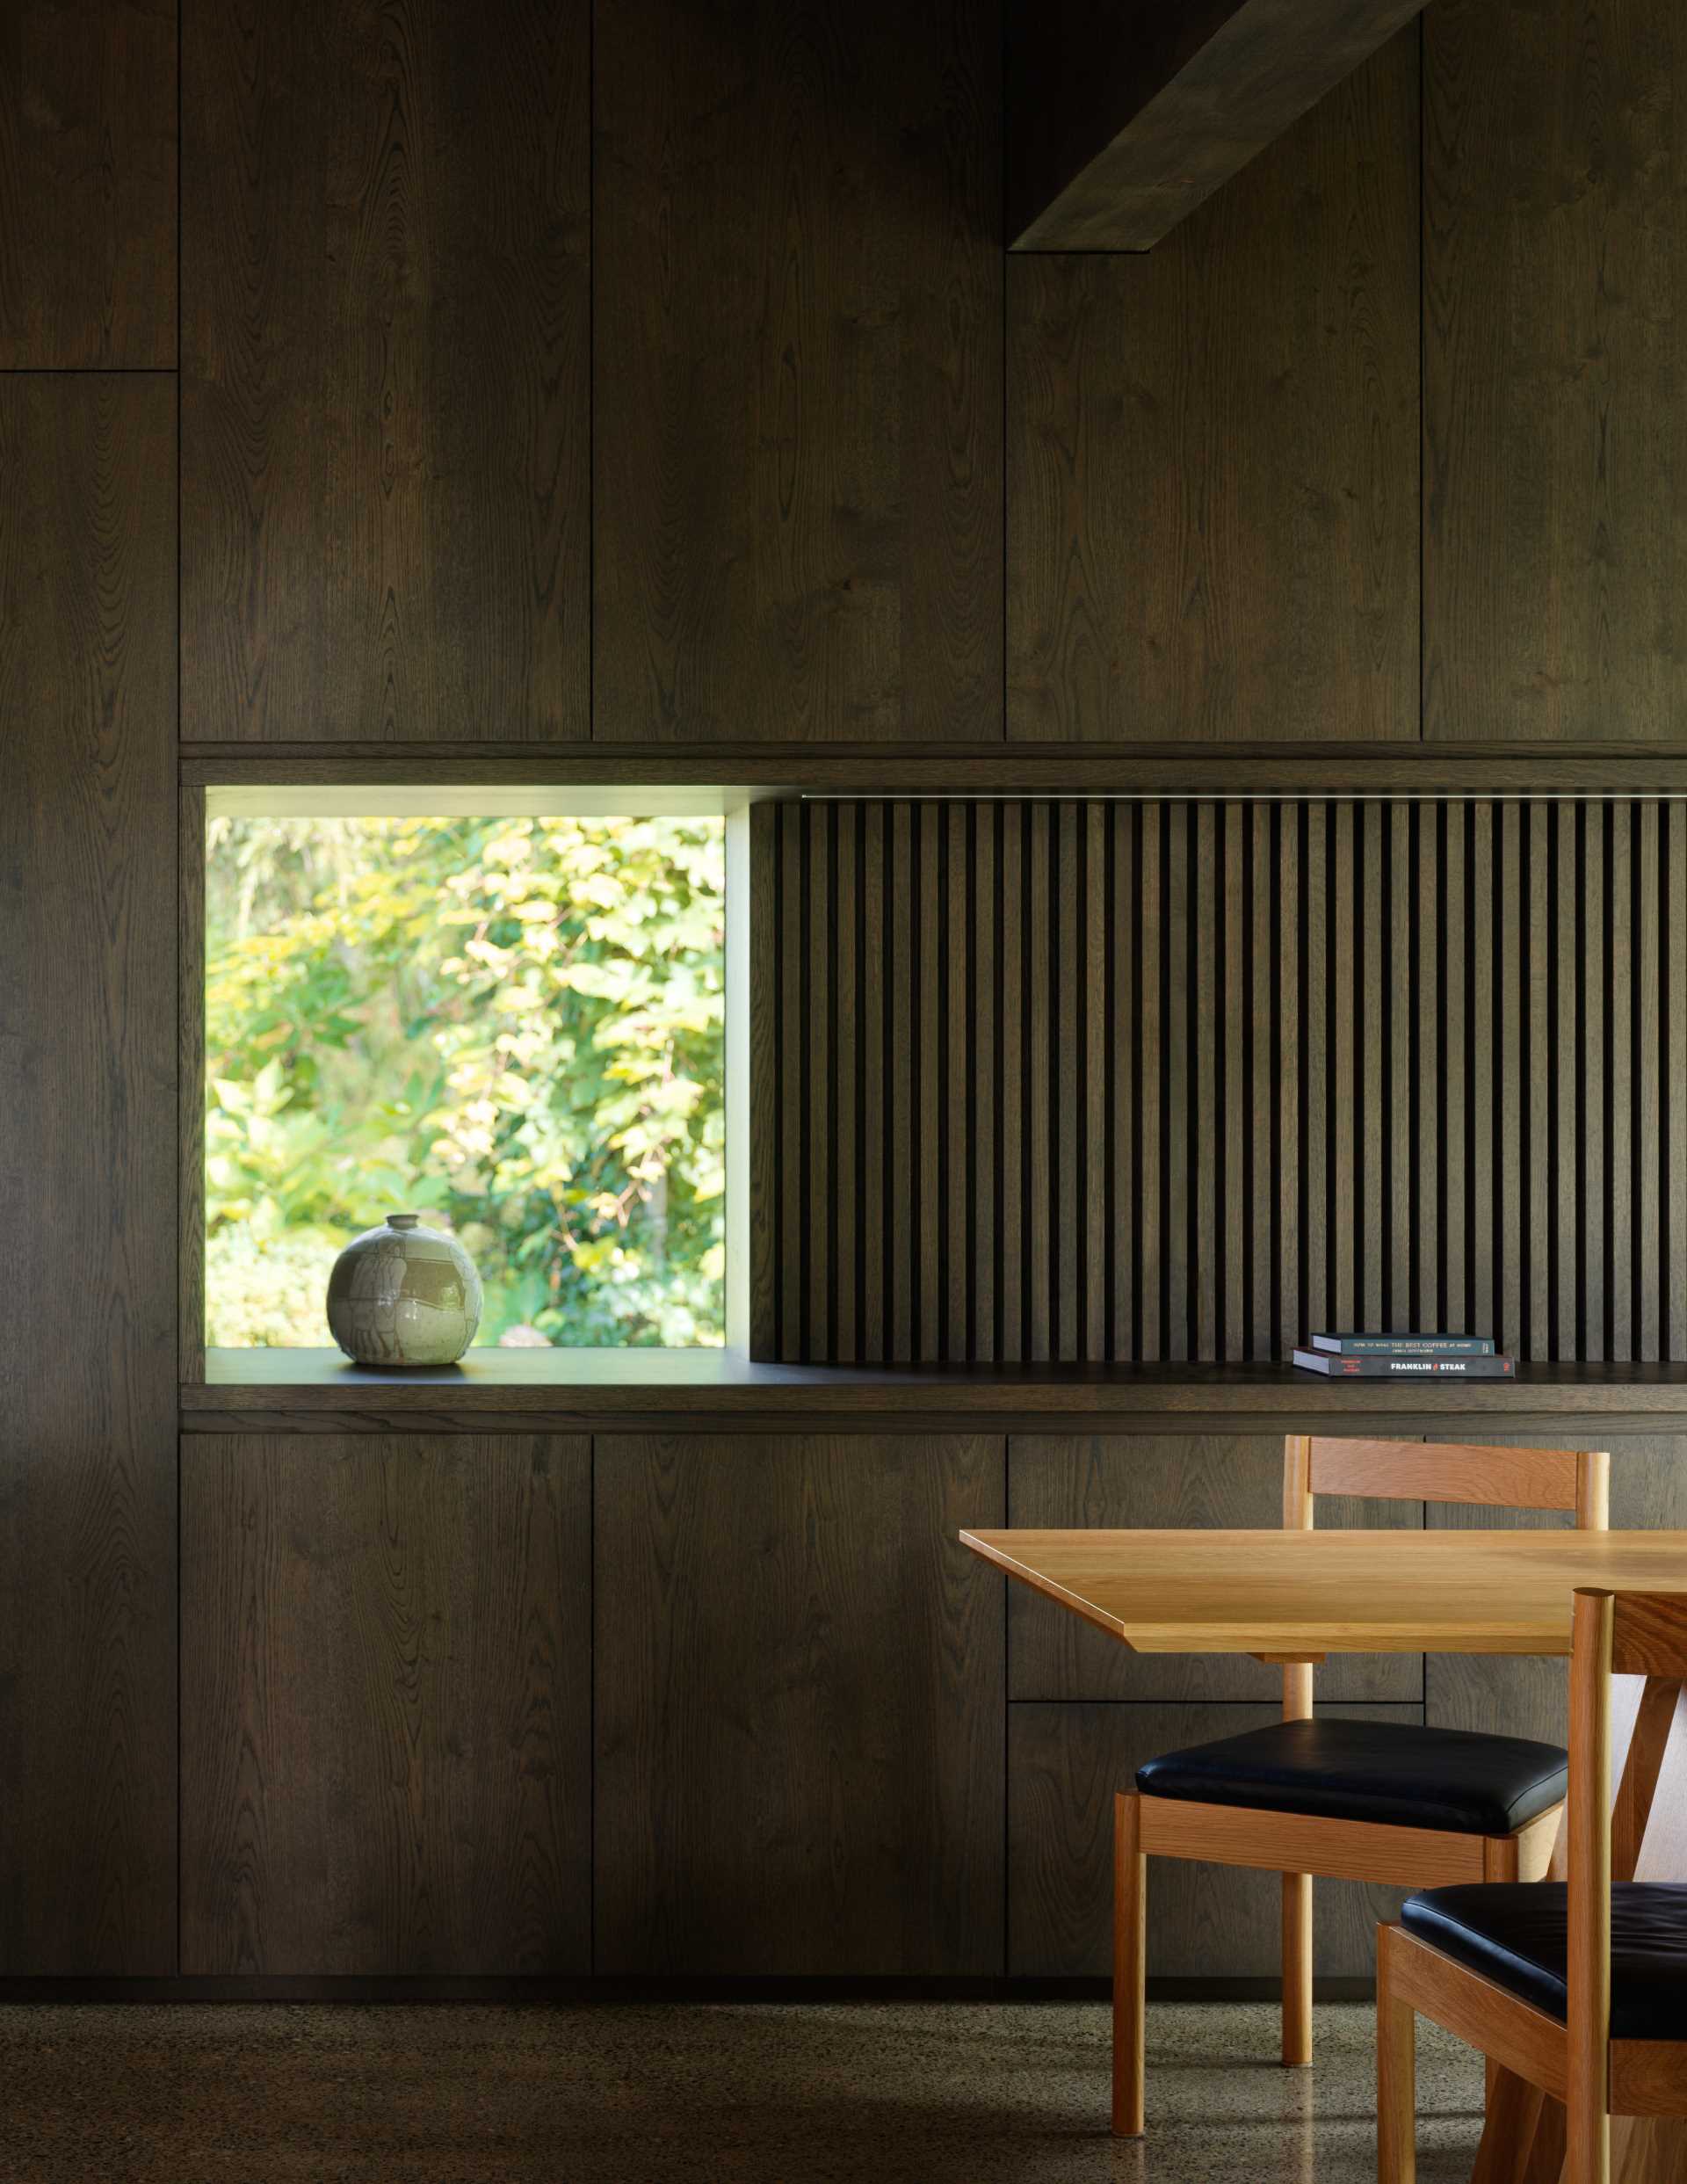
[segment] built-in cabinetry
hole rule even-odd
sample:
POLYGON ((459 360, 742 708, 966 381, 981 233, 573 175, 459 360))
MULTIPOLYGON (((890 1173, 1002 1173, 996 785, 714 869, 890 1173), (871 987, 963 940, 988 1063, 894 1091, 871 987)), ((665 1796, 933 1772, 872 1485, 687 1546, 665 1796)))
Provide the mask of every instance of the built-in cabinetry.
MULTIPOLYGON (((962 1527, 1274 1527, 1281 1519, 1282 1439, 1275 1433, 812 1432, 796 1420, 722 1432, 226 1431, 183 1440, 183 1970, 185 1973, 1068 1977, 1107 1969, 1112 1792, 1146 1757, 1270 1719, 1280 1700, 1278 1672, 1246 1659, 1137 1656, 984 1567, 957 1542, 962 1527)), ((1336 1658, 1318 1672, 1319 1702, 1350 1716, 1562 1736, 1563 1665, 1405 1656, 1336 1658)), ((1157 1867, 1150 1970, 1158 1977, 1258 1978, 1274 1971, 1278 1904, 1269 1876, 1157 1867)), ((1669 1434, 1612 1439, 1614 1523, 1687 1527, 1687 1440, 1669 1434)), ((1387 1892, 1330 1883, 1318 1890, 1320 1974, 1365 1978, 1387 1892)), ((1420 1505, 1330 1501, 1319 1523, 1415 1527, 1444 1518, 1420 1505)))

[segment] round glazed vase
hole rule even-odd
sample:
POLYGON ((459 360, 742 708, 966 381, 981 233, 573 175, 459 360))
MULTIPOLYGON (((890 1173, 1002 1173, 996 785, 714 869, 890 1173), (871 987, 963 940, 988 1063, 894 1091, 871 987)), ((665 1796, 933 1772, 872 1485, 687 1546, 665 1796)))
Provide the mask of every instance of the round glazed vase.
POLYGON ((416 1214, 397 1214, 353 1239, 336 1260, 329 1285, 326 1317, 340 1350, 357 1363, 378 1366, 440 1366, 456 1362, 470 1346, 480 1322, 483 1298, 480 1278, 468 1255, 453 1236, 423 1226, 416 1214))

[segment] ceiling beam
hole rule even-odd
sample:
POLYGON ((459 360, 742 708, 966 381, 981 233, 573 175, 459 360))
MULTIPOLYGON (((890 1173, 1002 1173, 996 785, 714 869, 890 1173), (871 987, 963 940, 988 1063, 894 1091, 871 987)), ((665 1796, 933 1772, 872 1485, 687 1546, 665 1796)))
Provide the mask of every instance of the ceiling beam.
POLYGON ((1147 250, 1417 13, 1424 0, 1010 0, 1007 91, 1008 236, 1017 250, 1147 250))

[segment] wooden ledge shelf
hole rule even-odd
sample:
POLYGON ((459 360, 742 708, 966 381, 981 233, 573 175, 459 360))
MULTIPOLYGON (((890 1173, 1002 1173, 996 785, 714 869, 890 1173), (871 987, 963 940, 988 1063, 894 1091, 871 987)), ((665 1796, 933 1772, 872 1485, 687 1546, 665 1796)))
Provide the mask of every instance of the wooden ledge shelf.
POLYGON ((334 1350, 209 1351, 204 1383, 181 1389, 184 1432, 539 1430, 896 1431, 1281 1432, 1303 1426, 1327 1431, 1350 1418, 1366 1431, 1434 1432, 1466 1437, 1538 1431, 1568 1438, 1687 1429, 1687 1364, 1542 1364, 1522 1367, 1515 1381, 1325 1381, 1282 1364, 1057 1365, 817 1367, 755 1362, 723 1351, 474 1351, 460 1368, 380 1370, 350 1365, 334 1350))

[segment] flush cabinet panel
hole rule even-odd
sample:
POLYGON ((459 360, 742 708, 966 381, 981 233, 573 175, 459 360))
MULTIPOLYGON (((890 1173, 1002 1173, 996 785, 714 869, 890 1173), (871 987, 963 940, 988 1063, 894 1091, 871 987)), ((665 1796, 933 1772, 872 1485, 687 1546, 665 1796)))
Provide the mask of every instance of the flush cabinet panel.
POLYGON ((0 1235, 5 1238, 5 1349, 0 1367, 0 1974, 154 1974, 175 1970, 176 1144, 174 637, 175 614, 175 387, 167 374, 0 374, 0 1235))
MULTIPOLYGON (((1113 1806, 1116 1791, 1131 1784, 1136 1767, 1162 1752, 1263 1725, 1277 1716, 1270 1705, 1016 1704, 1010 1709, 1009 1890, 1009 1971, 1018 1977, 1106 1974, 1111 1962, 1113 1806)), ((1150 1977, 1275 1977, 1280 1967, 1280 1890, 1276 1876, 1168 1859, 1149 1861, 1148 1967, 1150 1977)), ((1375 1923, 1395 1915, 1405 1891, 1321 1881, 1315 1885, 1315 1968, 1320 1976, 1373 1977, 1375 1923)), ((1336 1706, 1328 1710, 1344 1718, 1422 1723, 1422 1707, 1336 1706)))
POLYGON ((590 1965, 590 1444, 585 1439, 451 1434, 194 1437, 183 1442, 183 1971, 189 1974, 583 1973, 590 1965))
POLYGON ((590 0, 481 0, 473 7, 448 0, 305 0, 248 9, 183 0, 183 736, 210 741, 557 741, 588 733, 590 0))
MULTIPOLYGON (((1009 1524, 1019 1528, 1281 1528, 1284 1440, 1279 1436, 1198 1435, 1014 1436, 1010 1444, 1009 1524)), ((1016 1701, 1093 1700, 1197 1703, 1281 1698, 1281 1672, 1242 1656, 1140 1654, 1016 1582, 1009 1585, 1010 1695, 1016 1701)), ((1422 1655, 1335 1656, 1315 1672, 1320 1700, 1422 1702, 1424 1669, 1422 1655)), ((1423 1520, 1422 1504, 1319 1497, 1315 1513, 1321 1527, 1418 1528, 1423 1520)))
POLYGON ((600 1437, 596 1448, 597 1970, 608 1973, 992 1974, 1003 1970, 1003 1605, 1002 1580, 957 1542, 959 1528, 1001 1521, 1004 1446, 999 1437, 600 1437))

